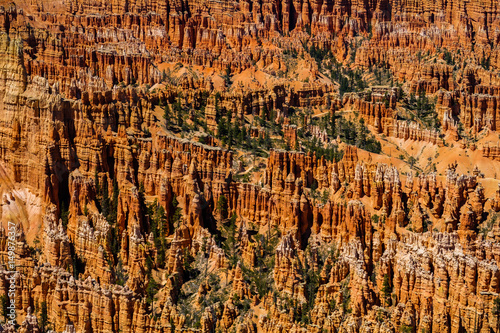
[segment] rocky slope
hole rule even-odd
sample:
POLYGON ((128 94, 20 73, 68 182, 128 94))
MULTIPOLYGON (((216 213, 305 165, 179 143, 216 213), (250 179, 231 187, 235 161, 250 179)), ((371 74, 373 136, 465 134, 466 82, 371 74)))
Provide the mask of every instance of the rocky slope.
POLYGON ((16 296, 17 326, 8 325, 2 310, 0 332, 183 332, 500 332, 500 234, 499 139, 500 113, 500 9, 494 1, 419 2, 415 1, 145 1, 31 0, 0 3, 0 168, 1 172, 0 295, 8 295, 8 221, 16 222, 16 296))

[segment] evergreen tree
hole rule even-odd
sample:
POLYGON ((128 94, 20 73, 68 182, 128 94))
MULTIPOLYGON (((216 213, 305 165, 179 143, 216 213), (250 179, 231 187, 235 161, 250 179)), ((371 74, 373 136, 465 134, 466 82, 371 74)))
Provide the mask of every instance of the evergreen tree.
POLYGON ((182 212, 178 202, 175 196, 174 197, 172 201, 172 211, 173 213, 171 218, 170 225, 174 227, 174 231, 179 225, 180 221, 182 217, 182 212))
POLYGON ((183 119, 182 110, 181 99, 180 101, 181 96, 177 96, 176 103, 175 101, 174 108, 177 121, 177 124, 180 128, 183 124, 183 119))
POLYGON ((157 293, 159 289, 159 285, 154 278, 153 278, 150 274, 148 283, 146 287, 146 302, 149 306, 150 305, 154 302, 155 298, 155 296, 157 293))
POLYGON ((113 182, 113 188, 112 199, 109 203, 109 212, 107 216, 106 217, 107 221, 113 226, 116 222, 117 218, 118 198, 119 194, 119 190, 118 185, 116 179, 114 179, 113 182))
POLYGON ((369 132, 367 128, 364 125, 364 120, 365 119, 361 118, 358 124, 358 126, 356 126, 356 134, 355 145, 362 148, 364 147, 367 140, 367 136, 369 132))
POLYGON ((238 252, 237 247, 238 245, 236 237, 236 214, 233 214, 227 223, 227 225, 224 225, 226 239, 224 242, 223 247, 225 251, 228 255, 229 262, 231 267, 237 266, 238 258, 238 252))
POLYGON ((264 140, 264 146, 266 149, 270 149, 272 147, 272 143, 271 139, 267 130, 265 131, 264 140))
POLYGON ((49 328, 48 311, 47 304, 44 300, 41 304, 39 316, 39 325, 41 333, 45 333, 49 331, 51 329, 49 328))
POLYGON ((100 202, 101 212, 103 216, 107 217, 110 212, 110 200, 109 198, 108 183, 106 175, 103 180, 103 184, 101 189, 101 193, 100 198, 101 196, 100 202))
POLYGON ((147 212, 149 217, 150 223, 150 228, 153 235, 154 243, 157 253, 156 262, 157 266, 163 266, 165 263, 165 256, 166 244, 163 239, 168 235, 170 229, 167 220, 164 208, 155 200, 153 203, 147 207, 147 212))
POLYGON ((223 195, 221 195, 218 200, 217 205, 217 209, 219 212, 222 218, 224 219, 228 217, 228 203, 227 198, 223 195))
POLYGON ((2 312, 2 316, 3 316, 5 320, 7 320, 8 310, 9 300, 7 296, 8 295, 1 295, 0 298, 0 309, 2 312))
POLYGON ((228 142, 228 125, 225 117, 221 117, 221 118, 218 122, 217 126, 218 132, 217 136, 220 140, 221 138, 222 143, 225 144, 228 142))
POLYGON ((60 217, 62 222, 62 226, 67 227, 69 220, 69 210, 65 202, 63 200, 61 203, 61 208, 60 217))
POLYGON ((163 117, 165 120, 165 126, 169 125, 168 124, 168 120, 170 116, 170 109, 168 104, 167 103, 164 107, 164 112, 163 117))
POLYGON ((242 128, 240 132, 239 133, 239 140, 240 144, 242 144, 246 142, 247 138, 247 132, 245 127, 243 125, 242 128))
POLYGON ((177 125, 180 127, 182 127, 184 122, 183 121, 182 114, 183 113, 179 112, 177 114, 177 125))
POLYGON ((493 304, 492 313, 493 315, 496 319, 496 324, 497 332, 500 332, 500 297, 496 297, 493 302, 494 306, 493 304))
POLYGON ((382 293, 383 293, 386 304, 389 306, 391 305, 391 301, 390 300, 392 289, 389 282, 389 278, 387 274, 385 276, 384 274, 384 279, 382 289, 382 293))
POLYGON ((176 328, 175 323, 174 324, 172 317, 170 320, 170 333, 175 333, 176 328))

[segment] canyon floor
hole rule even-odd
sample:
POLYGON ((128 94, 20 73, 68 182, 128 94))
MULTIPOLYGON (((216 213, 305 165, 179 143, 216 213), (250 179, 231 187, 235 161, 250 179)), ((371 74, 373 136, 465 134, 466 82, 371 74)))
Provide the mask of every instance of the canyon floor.
POLYGON ((201 0, 0 0, 0 332, 70 333, 289 332, 353 332, 500 333, 500 5, 494 0, 409 1, 391 0, 358 1, 350 0, 201 0))

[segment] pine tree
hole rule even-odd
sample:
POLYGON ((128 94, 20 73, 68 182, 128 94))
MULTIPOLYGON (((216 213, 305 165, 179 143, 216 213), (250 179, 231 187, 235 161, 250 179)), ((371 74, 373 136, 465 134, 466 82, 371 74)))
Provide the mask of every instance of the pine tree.
POLYGON ((227 226, 224 227, 226 234, 226 239, 223 246, 225 251, 228 255, 229 262, 232 268, 237 265, 238 259, 237 250, 236 227, 236 214, 233 214, 229 220, 227 226))
POLYGON ((0 298, 0 309, 2 312, 2 316, 3 316, 5 320, 7 320, 8 310, 9 300, 7 296, 8 295, 1 295, 0 298))
POLYGON ((69 220, 69 210, 64 201, 62 201, 60 211, 61 209, 60 216, 62 223, 62 224, 65 228, 68 224, 69 220))
POLYGON ((500 332, 500 297, 496 297, 493 302, 494 306, 493 304, 492 313, 496 320, 497 332, 500 332))
POLYGON ((152 276, 149 276, 149 280, 147 285, 146 288, 146 302, 149 306, 150 305, 154 302, 155 298, 155 296, 157 293, 159 289, 159 285, 156 281, 152 276))
POLYGON ((227 198, 223 195, 221 195, 218 200, 217 205, 217 209, 223 219, 227 218, 228 214, 228 203, 227 198))
POLYGON ((103 185, 101 189, 101 198, 100 202, 101 212, 103 216, 107 217, 110 211, 110 200, 109 198, 108 183, 106 175, 103 180, 103 185))
POLYGON ((387 305, 390 306, 391 303, 390 300, 392 289, 389 282, 389 278, 387 274, 385 276, 384 274, 384 279, 382 289, 382 293, 384 294, 384 298, 387 305))
POLYGON ((49 326, 48 313, 47 304, 44 300, 41 304, 40 312, 39 317, 39 323, 40 331, 43 333, 49 332, 48 331, 49 329, 48 324, 49 326))
POLYGON ((178 227, 182 216, 181 207, 180 209, 179 204, 175 196, 174 197, 172 201, 172 213, 173 211, 172 217, 170 223, 174 228, 174 230, 178 227))
POLYGON ((164 112, 163 117, 165 120, 165 126, 169 125, 168 124, 168 120, 170 116, 170 109, 168 104, 167 103, 164 107, 164 112))
POLYGON ((174 324, 172 317, 170 320, 170 333, 175 333, 176 328, 175 323, 174 324))
POLYGON ((267 130, 266 130, 264 138, 264 145, 266 149, 270 149, 272 147, 272 143, 271 139, 267 130))
POLYGON ((180 127, 184 126, 183 125, 183 121, 182 114, 183 113, 179 112, 177 114, 177 125, 180 127))
POLYGON ((117 179, 113 180, 113 188, 112 199, 109 204, 109 212, 107 216, 106 217, 108 222, 112 225, 116 224, 117 216, 118 200, 119 190, 118 185, 116 180, 117 179))
POLYGON ((228 135, 228 125, 225 117, 221 117, 217 124, 218 128, 217 127, 218 132, 217 136, 224 144, 227 143, 228 135))
POLYGON ((239 133, 239 141, 240 143, 244 143, 246 141, 247 137, 246 127, 245 129, 244 125, 239 133))

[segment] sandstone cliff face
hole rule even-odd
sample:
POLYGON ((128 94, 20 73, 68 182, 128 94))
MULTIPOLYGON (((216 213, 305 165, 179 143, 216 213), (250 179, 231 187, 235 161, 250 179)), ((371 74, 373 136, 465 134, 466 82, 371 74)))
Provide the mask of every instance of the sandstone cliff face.
MULTIPOLYGON (((437 184, 433 175, 422 176, 402 186, 397 170, 384 165, 373 165, 357 162, 357 152, 352 148, 340 163, 326 162, 304 154, 279 152, 271 152, 262 188, 231 182, 219 181, 216 170, 199 168, 196 161, 213 161, 207 163, 230 170, 227 152, 180 141, 170 141, 170 149, 189 147, 173 160, 167 160, 157 168, 140 168, 149 176, 153 170, 168 170, 168 185, 183 207, 184 225, 175 231, 167 259, 167 274, 174 276, 161 284, 167 299, 177 297, 175 289, 184 273, 185 249, 204 247, 211 267, 228 267, 227 261, 220 259, 220 248, 205 241, 211 237, 199 228, 210 228, 200 217, 200 208, 194 203, 210 186, 210 195, 223 194, 228 198, 228 210, 233 211, 241 218, 265 225, 269 221, 287 234, 276 249, 273 282, 280 297, 289 298, 300 304, 306 303, 311 294, 303 266, 313 258, 307 265, 319 270, 320 284, 313 306, 319 313, 312 319, 314 324, 327 329, 340 329, 350 324, 350 317, 362 316, 361 327, 380 322, 380 311, 393 311, 383 323, 392 327, 407 325, 422 329, 458 331, 475 327, 496 327, 485 313, 490 313, 494 296, 499 291, 495 244, 477 238, 472 245, 468 235, 460 232, 474 230, 478 223, 477 216, 483 212, 484 197, 475 177, 459 176, 450 168, 444 185, 437 184), (416 215, 433 216, 433 225, 447 232, 418 234, 404 229, 409 221, 415 227, 419 220, 416 215), (324 205, 310 196, 309 182, 318 182, 318 191, 330 189, 332 196, 324 205), (349 244, 335 255, 321 263, 319 254, 327 244, 349 244), (335 203, 334 194, 346 192, 350 189, 356 199, 335 203), (362 202, 367 197, 374 212, 370 213, 362 202), (405 205, 414 206, 411 216, 407 215, 405 205), (391 288, 390 296, 385 288, 386 278, 391 288), (459 313, 476 309, 465 317, 459 313), (188 162, 193 153, 199 159, 188 162), (397 311, 406 313, 403 317, 396 315, 397 311), (284 181, 282 171, 289 174, 284 181), (343 304, 338 309, 331 304, 343 304), (379 214, 376 222, 371 216, 379 214), (306 244, 312 247, 304 252, 306 244)), ((24 305, 47 303, 56 329, 64 330, 68 321, 79 331, 147 330, 154 323, 147 317, 148 307, 140 297, 149 245, 144 249, 146 234, 145 225, 136 220, 126 220, 120 255, 130 274, 126 288, 107 285, 114 281, 116 272, 106 266, 105 257, 112 258, 105 236, 101 244, 100 236, 110 232, 110 226, 102 216, 85 218, 77 208, 91 199, 92 179, 85 181, 81 174, 74 172, 70 175, 72 199, 67 235, 64 227, 47 217, 43 260, 48 266, 39 267, 29 263, 21 278, 22 301, 18 311, 27 311, 24 305), (70 239, 78 255, 85 260, 85 278, 81 275, 77 280, 63 269, 74 260, 69 249, 70 239), (74 236, 70 232, 72 224, 78 227, 74 236)), ((235 305, 226 304, 219 319, 205 319, 205 327, 232 327, 239 312, 235 305)), ((249 298, 251 293, 238 265, 231 274, 233 289, 240 299, 249 298)), ((278 323, 288 328, 294 320, 293 312, 289 317, 273 316, 258 324, 258 330, 269 331, 278 323)), ((160 300, 158 305, 170 314, 160 319, 161 325, 183 325, 183 318, 171 313, 176 309, 160 300)), ((120 190, 120 200, 133 200, 134 195, 120 190)), ((19 260, 32 260, 28 252, 19 252, 19 260)), ((253 259, 245 259, 245 265, 252 265, 253 259)), ((266 306, 272 315, 276 310, 266 306)), ((271 295, 265 302, 273 303, 271 295)), ((154 193, 154 188, 144 192, 154 193)))
MULTIPOLYGON (((331 158, 322 153, 264 149, 258 153, 228 148, 223 138, 203 137, 203 143, 179 137, 188 131, 218 135, 224 121, 249 133, 245 140, 276 140, 280 135, 288 149, 303 150, 304 132, 310 134, 321 149, 339 141, 314 121, 326 113, 334 118, 353 111, 377 135, 443 147, 446 137, 456 140, 498 132, 500 80, 496 74, 500 65, 498 50, 500 22, 497 4, 491 1, 414 2, 292 1, 195 2, 191 1, 33 1, 26 3, 18 1, 0 8, 0 155, 2 167, 2 220, 21 215, 15 253, 19 272, 16 305, 20 333, 45 331, 39 313, 45 304, 51 328, 58 332, 179 332, 194 328, 199 331, 275 332, 287 330, 299 332, 394 332, 404 330, 433 332, 498 331, 499 321, 495 304, 500 292, 498 263, 500 194, 478 171, 461 175, 452 164, 442 176, 435 172, 404 173, 392 163, 375 162, 352 145, 342 145, 343 157, 331 158), (344 94, 345 86, 332 82, 334 63, 366 69, 370 89, 356 88, 344 94), (438 131, 419 119, 407 122, 403 111, 412 97, 425 94, 432 98, 428 111, 436 115, 438 131), (392 85, 369 73, 374 67, 387 69, 392 85), (317 48, 330 52, 326 62, 318 61, 317 48), (179 114, 189 109, 185 127, 179 124, 179 114), (19 213, 11 215, 11 207, 24 200, 19 213), (299 125, 291 121, 307 110, 299 125), (178 125, 178 132, 170 130, 170 122, 178 125), (253 79, 246 77, 245 70, 253 70, 253 79), (242 85, 231 84, 236 76, 242 85)), ((8 262, 8 232, 0 227, 0 263, 8 262)), ((480 146, 482 155, 497 163, 500 151, 494 144, 480 146)), ((7 294, 9 273, 4 265, 0 266, 0 292, 7 294)), ((0 330, 11 333, 17 329, 6 324, 0 330)))
MULTIPOLYGON (((66 98, 81 99, 84 104, 101 105, 116 100, 130 100, 129 93, 121 91, 120 86, 140 83, 152 85, 164 81, 166 74, 157 64, 178 61, 187 65, 239 73, 256 65, 271 74, 286 67, 283 61, 283 51, 254 43, 256 39, 268 40, 306 54, 303 45, 283 35, 300 36, 309 31, 314 37, 314 44, 329 48, 342 62, 350 53, 357 65, 368 67, 385 63, 397 79, 406 82, 409 92, 433 94, 442 89, 457 92, 454 97, 437 105, 442 125, 459 117, 465 128, 478 132, 485 128, 496 129, 498 116, 496 92, 500 83, 486 65, 497 68, 498 57, 494 51, 498 43, 496 30, 499 24, 491 2, 468 3, 460 1, 449 4, 410 4, 388 1, 370 4, 351 2, 253 2, 203 5, 190 2, 177 3, 149 1, 140 4, 118 1, 109 4, 84 1, 71 1, 58 5, 43 1, 34 1, 23 6, 10 6, 2 12, 2 29, 9 37, 2 52, 15 62, 3 68, 16 67, 17 83, 9 86, 9 90, 24 90, 28 80, 25 74, 34 79, 39 76, 47 79, 51 90, 62 93, 66 98), (442 50, 452 50, 454 56, 444 62, 442 50), (476 48, 469 49, 473 39, 476 48), (339 37, 332 41, 331 34, 339 37), (61 30, 65 25, 71 28, 61 30), (453 51, 462 48, 461 53, 453 51)), ((286 113, 289 106, 317 105, 324 102, 324 93, 332 91, 331 86, 323 85, 284 93, 284 87, 278 86, 269 91, 255 91, 232 97, 225 107, 238 115, 257 113, 266 105, 268 110, 274 108, 286 113)), ((389 134, 393 119, 381 105, 354 105, 366 114, 379 133, 389 134)), ((183 89, 192 86, 206 87, 212 84, 208 77, 189 79, 185 77, 179 80, 183 89)), ((208 125, 215 129, 214 118, 208 125)), ((427 133, 414 135, 426 137, 427 133)), ((120 105, 113 105, 112 111, 120 105)))

